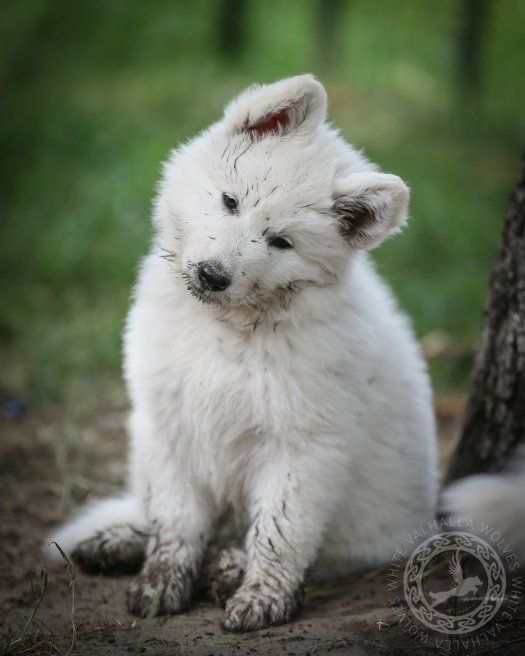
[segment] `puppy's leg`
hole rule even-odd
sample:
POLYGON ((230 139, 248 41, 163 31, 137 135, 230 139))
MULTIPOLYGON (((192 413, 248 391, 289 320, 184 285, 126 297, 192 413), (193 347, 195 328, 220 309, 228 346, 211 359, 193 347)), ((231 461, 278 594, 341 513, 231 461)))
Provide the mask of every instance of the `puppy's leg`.
POLYGON ((135 443, 133 466, 136 486, 144 501, 149 534, 147 542, 145 562, 140 573, 132 582, 128 591, 127 601, 130 612, 142 617, 163 614, 172 614, 181 612, 189 606, 208 538, 210 526, 210 510, 207 505, 206 494, 190 476, 187 466, 180 465, 174 457, 170 444, 154 433, 149 432, 145 439, 142 433, 140 443, 135 443))
POLYGON ((148 539, 145 562, 140 573, 131 583, 127 598, 128 608, 133 614, 143 617, 150 615, 171 614, 179 613, 188 608, 199 572, 208 534, 207 514, 189 485, 184 485, 181 480, 169 487, 161 485, 159 476, 156 481, 151 482, 152 493, 148 513, 151 534, 148 539), (162 490, 168 497, 159 496, 162 490))
POLYGON ((338 474, 338 467, 345 458, 339 455, 339 463, 330 461, 330 449, 326 449, 324 463, 319 450, 313 459, 303 452, 280 454, 271 463, 259 468, 253 489, 251 511, 252 523, 247 536, 247 559, 245 576, 242 584, 233 597, 227 602, 223 622, 223 628, 230 631, 249 631, 289 621, 298 610, 302 600, 304 572, 313 562, 321 542, 326 522, 333 512, 340 487, 334 479, 338 474))

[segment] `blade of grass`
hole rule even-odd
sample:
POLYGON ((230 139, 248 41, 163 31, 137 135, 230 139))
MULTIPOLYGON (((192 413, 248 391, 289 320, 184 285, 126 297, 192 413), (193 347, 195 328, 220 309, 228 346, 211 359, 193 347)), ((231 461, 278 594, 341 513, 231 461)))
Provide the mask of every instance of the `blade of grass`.
POLYGON ((70 577, 69 588, 69 612, 72 629, 72 639, 70 647, 64 656, 68 656, 71 653, 76 642, 77 633, 74 616, 75 616, 75 579, 76 577, 74 565, 70 559, 57 542, 53 541, 49 544, 54 544, 65 562, 70 577))
POLYGON ((21 643, 33 621, 46 593, 48 582, 48 573, 46 569, 42 569, 40 573, 40 590, 37 595, 35 591, 32 572, 31 575, 30 584, 33 603, 33 609, 22 631, 17 638, 9 641, 0 648, 0 655, 8 654, 17 644, 21 643))

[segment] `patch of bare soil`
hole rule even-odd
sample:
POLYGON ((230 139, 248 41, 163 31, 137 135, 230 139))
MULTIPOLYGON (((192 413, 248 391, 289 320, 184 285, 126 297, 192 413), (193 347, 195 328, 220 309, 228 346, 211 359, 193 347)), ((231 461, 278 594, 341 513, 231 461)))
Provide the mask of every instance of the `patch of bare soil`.
MULTIPOLYGON (((108 654, 226 656, 262 655, 303 656, 351 654, 393 655, 440 654, 522 654, 525 646, 525 615, 523 606, 514 614, 514 619, 491 636, 463 645, 453 641, 453 637, 422 632, 414 635, 413 623, 401 612, 394 613, 389 601, 388 569, 362 573, 334 584, 307 588, 302 614, 290 624, 244 635, 232 635, 220 630, 221 608, 199 600, 191 611, 179 616, 140 620, 128 614, 125 603, 128 577, 108 578, 87 576, 64 565, 49 565, 42 556, 41 544, 49 528, 69 514, 79 501, 89 496, 100 496, 116 491, 123 483, 125 454, 124 415, 113 411, 92 414, 99 418, 88 426, 87 420, 68 421, 64 416, 51 415, 2 421, 0 451, 0 654, 97 656, 108 654)), ((437 407, 443 430, 443 454, 449 452, 451 436, 455 433, 461 404, 450 402, 437 407)))

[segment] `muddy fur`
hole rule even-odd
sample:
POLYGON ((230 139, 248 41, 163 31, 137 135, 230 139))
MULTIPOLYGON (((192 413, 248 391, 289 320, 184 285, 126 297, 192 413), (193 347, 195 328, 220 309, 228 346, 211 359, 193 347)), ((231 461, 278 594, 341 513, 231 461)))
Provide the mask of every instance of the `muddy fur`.
POLYGON ((145 558, 146 546, 148 537, 146 533, 129 524, 117 524, 98 531, 92 536, 77 544, 72 554, 74 560, 87 574, 130 574, 138 572, 145 558))

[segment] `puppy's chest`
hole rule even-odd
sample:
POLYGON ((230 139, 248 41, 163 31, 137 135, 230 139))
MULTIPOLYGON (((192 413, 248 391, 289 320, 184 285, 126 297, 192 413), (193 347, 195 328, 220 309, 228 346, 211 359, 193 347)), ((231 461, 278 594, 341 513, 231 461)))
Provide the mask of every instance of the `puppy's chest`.
POLYGON ((306 328, 295 334, 269 331, 252 334, 234 333, 212 325, 206 330, 164 332, 162 351, 156 349, 157 339, 150 343, 150 349, 156 353, 155 362, 149 378, 154 384, 149 393, 160 434, 171 441, 173 459, 187 472, 211 491, 217 504, 233 503, 242 497, 254 474, 266 463, 279 460, 289 445, 298 445, 302 448, 309 435, 340 433, 348 423, 345 385, 333 375, 340 363, 341 349, 330 348, 330 341, 306 328))
POLYGON ((318 366, 316 359, 305 353, 287 337, 273 333, 262 335, 229 334, 220 330, 208 332, 205 341, 194 335, 176 345, 167 368, 164 363, 165 384, 161 389, 159 407, 178 442, 187 440, 211 448, 214 442, 223 448, 240 440, 248 440, 250 436, 280 434, 289 430, 296 417, 308 422, 306 415, 312 406, 308 401, 311 394, 308 383, 318 366))

